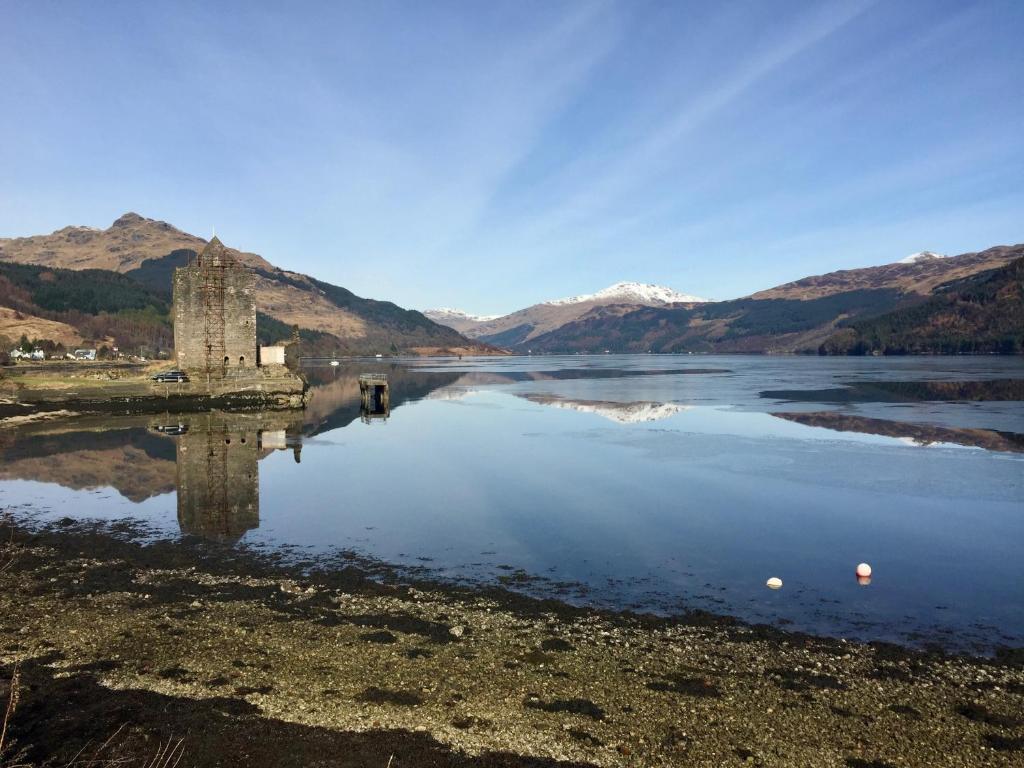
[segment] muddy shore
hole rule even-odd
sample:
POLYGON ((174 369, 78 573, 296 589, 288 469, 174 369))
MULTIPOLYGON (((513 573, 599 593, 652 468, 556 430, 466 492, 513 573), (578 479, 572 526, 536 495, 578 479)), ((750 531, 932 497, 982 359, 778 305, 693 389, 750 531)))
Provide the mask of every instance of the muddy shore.
POLYGON ((0 705, 7 705, 16 669, 18 697, 0 764, 66 764, 78 753, 102 760, 133 758, 141 766, 161 749, 182 755, 180 765, 213 766, 558 766, 1013 766, 1024 762, 1024 654, 1008 652, 994 659, 974 659, 793 634, 704 615, 665 619, 579 609, 498 589, 478 591, 420 583, 393 584, 386 571, 358 561, 290 564, 272 556, 189 539, 143 545, 136 527, 63 521, 44 527, 14 509, 0 515, 0 705))

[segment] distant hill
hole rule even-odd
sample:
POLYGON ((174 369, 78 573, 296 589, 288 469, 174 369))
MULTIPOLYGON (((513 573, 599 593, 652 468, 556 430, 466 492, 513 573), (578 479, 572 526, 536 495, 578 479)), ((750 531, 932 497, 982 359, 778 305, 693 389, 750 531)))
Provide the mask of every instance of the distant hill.
POLYGON ((895 263, 873 267, 845 270, 805 278, 753 294, 753 299, 812 299, 857 290, 897 289, 900 293, 927 295, 939 285, 989 269, 1004 265, 1013 259, 1022 246, 997 246, 984 251, 968 253, 953 257, 927 252, 918 253, 895 263))
MULTIPOLYGON (((912 262, 838 272, 804 279, 735 300, 699 304, 641 308, 614 304, 592 307, 572 321, 528 339, 508 339, 518 350, 552 353, 595 352, 815 352, 839 330, 857 321, 910 309, 927 301, 938 287, 1003 266, 1024 254, 1024 245, 998 247, 954 257, 916 259, 912 262)), ((499 344, 492 335, 486 339, 499 344)))
POLYGON ((438 308, 436 309, 423 310, 423 314, 434 322, 451 328, 461 333, 471 336, 479 326, 490 321, 498 319, 501 315, 486 316, 473 315, 458 309, 450 308, 438 308))
POLYGON ((752 298, 690 306, 640 309, 615 305, 593 309, 579 319, 529 341, 533 352, 695 352, 786 352, 814 349, 831 333, 837 318, 888 310, 900 300, 900 294, 892 288, 851 292, 809 300, 785 299, 756 300, 752 298))
MULTIPOLYGON (((67 226, 50 234, 16 238, 0 238, 0 261, 56 267, 79 270, 88 268, 124 272, 138 268, 145 260, 158 258, 177 250, 188 250, 199 253, 207 242, 201 238, 184 232, 165 222, 146 218, 130 211, 121 216, 107 229, 79 226, 67 226)), ((247 265, 269 268, 270 263, 255 254, 228 249, 231 254, 247 265)))
MULTIPOLYGON (((256 272, 257 309, 266 318, 273 318, 289 330, 298 325, 308 352, 351 354, 402 352, 429 354, 446 352, 465 353, 487 353, 495 350, 482 343, 470 341, 454 330, 431 321, 419 312, 406 310, 390 302, 362 298, 347 290, 302 274, 280 270, 259 255, 228 249, 233 255, 256 272)), ((105 230, 83 227, 66 227, 46 236, 0 239, 0 266, 7 268, 30 265, 60 269, 118 274, 130 282, 115 285, 111 292, 114 297, 134 296, 140 289, 148 292, 147 304, 169 304, 172 271, 192 259, 207 242, 165 223, 127 212, 105 230)), ((118 313, 120 309, 78 307, 74 310, 87 314, 118 313)), ((0 307, 12 307, 0 284, 0 307)), ((270 321, 264 325, 278 329, 270 321)))
POLYGON ((33 265, 0 262, 0 335, 15 343, 24 335, 30 340, 48 340, 70 349, 86 341, 137 350, 144 346, 153 352, 173 346, 173 334, 170 324, 169 298, 144 286, 129 276, 102 269, 71 270, 33 265))
POLYGON ((937 288, 927 301, 868 319, 852 322, 825 340, 819 349, 822 354, 973 354, 981 353, 1024 354, 1024 256, 1005 266, 953 281, 937 288))
POLYGON ((83 338, 78 329, 72 325, 8 307, 0 307, 0 338, 6 341, 0 341, 0 357, 6 354, 23 336, 29 340, 48 339, 70 350, 82 346, 83 338))
POLYGON ((452 309, 427 310, 424 314, 439 323, 446 324, 470 337, 496 346, 525 349, 533 339, 552 332, 586 315, 594 309, 613 305, 633 308, 646 307, 662 307, 678 303, 691 304, 706 301, 701 298, 681 293, 662 286, 632 282, 621 282, 594 293, 547 301, 498 317, 477 317, 452 309))

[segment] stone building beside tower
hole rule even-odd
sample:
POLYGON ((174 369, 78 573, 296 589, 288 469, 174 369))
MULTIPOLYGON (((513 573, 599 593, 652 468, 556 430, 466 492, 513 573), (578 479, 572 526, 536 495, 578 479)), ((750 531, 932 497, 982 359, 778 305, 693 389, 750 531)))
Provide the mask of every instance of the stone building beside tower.
POLYGON ((258 365, 257 350, 255 280, 253 272, 231 255, 217 237, 213 237, 194 262, 175 270, 173 281, 174 340, 178 368, 196 376, 202 376, 209 380, 235 377, 246 369, 253 369, 258 365))

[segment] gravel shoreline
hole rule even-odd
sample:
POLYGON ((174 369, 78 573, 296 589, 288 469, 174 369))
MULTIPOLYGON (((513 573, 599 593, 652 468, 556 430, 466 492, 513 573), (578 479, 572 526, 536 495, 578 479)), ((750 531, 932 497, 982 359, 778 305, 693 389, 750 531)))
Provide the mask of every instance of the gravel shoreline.
POLYGON ((15 667, 20 671, 19 696, 9 733, 30 764, 67 763, 80 749, 95 750, 114 735, 99 757, 149 759, 164 744, 181 751, 181 765, 389 765, 805 766, 1013 766, 1024 761, 1024 659, 1018 651, 993 659, 975 659, 800 635, 699 614, 674 620, 580 609, 495 589, 478 591, 425 584, 383 585, 355 567, 340 567, 311 574, 257 554, 212 548, 201 542, 160 542, 143 546, 124 527, 64 521, 44 528, 18 522, 12 514, 0 520, 4 544, 0 554, 0 704, 6 704, 15 667))

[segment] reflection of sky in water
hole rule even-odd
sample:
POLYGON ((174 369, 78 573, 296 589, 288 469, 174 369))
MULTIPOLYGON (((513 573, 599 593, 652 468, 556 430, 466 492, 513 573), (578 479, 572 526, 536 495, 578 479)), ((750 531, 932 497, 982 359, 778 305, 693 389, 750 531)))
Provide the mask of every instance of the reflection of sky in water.
MULTIPOLYGON (((904 438, 818 428, 771 416, 778 404, 757 396, 764 389, 820 388, 859 377, 874 380, 1019 378, 1024 367, 1018 360, 841 360, 745 358, 588 358, 586 364, 730 368, 729 374, 480 382, 505 370, 548 370, 580 361, 544 359, 422 366, 468 374, 416 401, 397 406, 385 424, 350 423, 307 440, 298 465, 290 453, 276 452, 260 462, 260 527, 244 535, 247 542, 352 548, 388 561, 429 565, 454 578, 494 578, 508 565, 534 575, 587 584, 591 601, 675 610, 682 605, 723 611, 758 620, 787 620, 807 630, 895 639, 907 631, 942 627, 958 634, 940 641, 959 646, 1024 643, 1024 455, 947 444, 913 445, 904 438), (644 403, 688 405, 653 421, 611 417, 644 403), (858 587, 853 567, 864 560, 875 568, 871 587, 858 587), (767 576, 782 576, 786 586, 777 593, 763 588, 767 576)), ((44 505, 56 513, 104 517, 139 516, 171 531, 177 527, 174 496, 164 495, 133 505, 110 490, 73 492, 50 484, 10 481, 0 485, 5 502, 44 505)), ((984 403, 850 404, 837 409, 844 413, 962 427, 1012 429, 1024 420, 1021 402, 984 403)))
MULTIPOLYGON (((798 411, 818 410, 822 404, 785 402, 759 396, 765 390, 815 390, 859 382, 944 381, 1024 378, 1024 360, 1016 357, 933 358, 923 357, 886 358, 880 357, 821 358, 810 356, 613 356, 588 357, 543 357, 439 363, 430 361, 420 363, 424 371, 462 371, 469 377, 500 375, 502 371, 544 371, 584 365, 596 370, 632 368, 649 373, 658 369, 703 368, 727 369, 727 373, 685 376, 646 376, 641 379, 583 379, 572 381, 516 382, 508 385, 508 392, 560 394, 566 397, 594 400, 648 400, 698 405, 719 405, 747 410, 770 411, 775 410, 798 411)), ((938 403, 934 402, 879 403, 847 403, 840 410, 869 417, 907 420, 930 424, 1024 432, 1024 410, 1019 402, 938 403)))

